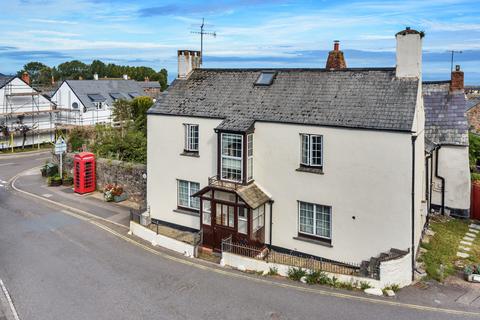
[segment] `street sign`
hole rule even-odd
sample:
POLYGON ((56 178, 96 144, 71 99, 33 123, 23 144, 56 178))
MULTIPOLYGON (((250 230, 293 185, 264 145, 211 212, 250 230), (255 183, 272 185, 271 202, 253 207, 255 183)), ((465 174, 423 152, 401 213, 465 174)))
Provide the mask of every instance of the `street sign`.
POLYGON ((58 138, 55 144, 55 154, 57 154, 57 155, 65 153, 67 149, 67 145, 63 138, 59 137, 61 138, 58 138))
POLYGON ((62 137, 59 137, 56 142, 55 145, 55 153, 56 155, 60 155, 59 168, 59 173, 62 178, 63 176, 63 153, 65 153, 67 149, 67 145, 65 141, 62 137))

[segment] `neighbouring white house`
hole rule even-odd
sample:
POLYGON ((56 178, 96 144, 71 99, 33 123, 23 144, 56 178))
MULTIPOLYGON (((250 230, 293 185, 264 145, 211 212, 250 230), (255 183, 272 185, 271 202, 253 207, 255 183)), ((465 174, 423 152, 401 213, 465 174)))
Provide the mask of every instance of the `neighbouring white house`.
POLYGON ((422 33, 407 28, 397 34, 396 68, 347 68, 337 42, 324 69, 205 69, 199 67, 199 51, 178 51, 179 75, 148 113, 148 180, 147 197, 148 211, 153 221, 184 229, 203 230, 203 245, 220 252, 224 238, 230 238, 233 242, 293 254, 306 255, 368 267, 396 254, 404 259, 395 272, 408 283, 412 277, 414 258, 426 219, 427 210, 424 138, 424 110, 422 92, 422 33))
POLYGON ((54 141, 55 129, 53 120, 55 116, 55 105, 38 91, 30 86, 30 79, 28 74, 24 73, 21 78, 14 76, 0 76, 0 149, 15 147, 32 145, 54 141))
POLYGON ((467 101, 464 86, 464 74, 457 65, 456 70, 452 72, 450 81, 423 82, 423 92, 426 118, 425 127, 425 134, 427 141, 428 160, 427 164, 429 179, 431 183, 427 190, 430 209, 461 218, 469 218, 470 204, 470 193, 471 187, 469 161, 469 147, 468 132, 469 126, 467 118, 467 101))
POLYGON ((95 76, 95 80, 65 80, 54 93, 51 98, 57 105, 58 112, 56 122, 59 125, 80 125, 78 126, 112 123, 112 108, 115 101, 121 99, 130 100, 136 97, 146 95, 143 89, 137 81, 124 79, 125 80, 98 80, 98 76, 95 76))

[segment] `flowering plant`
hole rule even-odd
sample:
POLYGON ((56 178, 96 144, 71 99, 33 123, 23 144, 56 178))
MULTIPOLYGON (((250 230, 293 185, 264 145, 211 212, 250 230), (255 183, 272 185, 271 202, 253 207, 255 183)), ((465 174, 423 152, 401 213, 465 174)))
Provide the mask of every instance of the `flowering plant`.
POLYGON ((115 184, 106 184, 104 187, 104 197, 106 201, 113 201, 114 197, 114 196, 118 196, 122 195, 124 191, 122 187, 115 184))

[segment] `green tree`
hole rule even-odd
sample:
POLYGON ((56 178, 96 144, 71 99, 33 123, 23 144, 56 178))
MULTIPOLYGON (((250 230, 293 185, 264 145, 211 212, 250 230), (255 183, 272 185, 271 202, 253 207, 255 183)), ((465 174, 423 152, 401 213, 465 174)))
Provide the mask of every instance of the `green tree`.
POLYGON ((79 79, 80 77, 84 79, 89 75, 89 66, 82 62, 78 60, 72 60, 72 61, 62 63, 62 64, 58 65, 57 69, 62 79, 79 79))
POLYGON ((50 70, 50 68, 44 64, 40 62, 30 62, 26 64, 25 64, 22 70, 18 72, 17 76, 21 77, 24 72, 26 72, 29 74, 31 81, 32 84, 38 84, 41 73, 47 71, 45 70, 50 70))
POLYGON ((106 70, 107 72, 107 69, 106 64, 99 60, 93 60, 89 67, 89 73, 88 78, 93 77, 94 74, 98 74, 99 77, 103 77, 108 76, 106 70))
POLYGON ((134 123, 135 130, 142 133, 146 138, 147 134, 147 112, 153 105, 153 101, 150 97, 142 96, 143 97, 138 97, 131 101, 132 110, 132 114, 134 123))

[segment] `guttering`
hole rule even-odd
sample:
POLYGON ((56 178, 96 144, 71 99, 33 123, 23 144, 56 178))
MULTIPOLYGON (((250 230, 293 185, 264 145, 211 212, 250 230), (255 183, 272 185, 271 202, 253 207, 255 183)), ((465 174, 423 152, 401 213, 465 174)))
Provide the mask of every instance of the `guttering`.
POLYGON ((412 281, 416 280, 415 279, 415 143, 418 136, 411 136, 412 148, 412 174, 411 197, 411 259, 412 277, 412 281))
POLYGON ((272 230, 273 224, 272 219, 273 213, 272 215, 273 209, 273 205, 274 201, 272 200, 269 201, 270 205, 270 219, 269 236, 269 247, 271 250, 272 244, 272 230))
POLYGON ((439 150, 440 150, 442 146, 440 145, 434 150, 436 151, 435 162, 435 177, 441 180, 442 188, 441 186, 442 191, 441 198, 441 214, 444 215, 445 213, 445 178, 439 175, 438 172, 439 154, 439 150))

